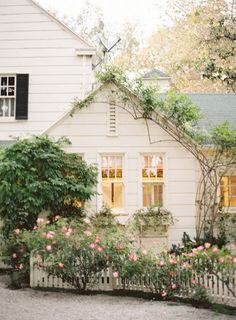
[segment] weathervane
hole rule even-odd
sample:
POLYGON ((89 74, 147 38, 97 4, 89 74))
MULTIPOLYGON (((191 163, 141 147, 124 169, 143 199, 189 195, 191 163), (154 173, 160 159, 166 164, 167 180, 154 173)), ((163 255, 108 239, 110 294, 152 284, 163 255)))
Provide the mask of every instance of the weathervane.
POLYGON ((100 37, 99 36, 99 41, 102 47, 102 48, 101 52, 102 50, 103 57, 100 57, 97 53, 96 57, 98 58, 98 62, 92 65, 93 70, 94 69, 104 61, 107 53, 110 53, 115 46, 121 41, 121 40, 120 36, 118 39, 113 45, 109 46, 105 44, 104 40, 100 37))

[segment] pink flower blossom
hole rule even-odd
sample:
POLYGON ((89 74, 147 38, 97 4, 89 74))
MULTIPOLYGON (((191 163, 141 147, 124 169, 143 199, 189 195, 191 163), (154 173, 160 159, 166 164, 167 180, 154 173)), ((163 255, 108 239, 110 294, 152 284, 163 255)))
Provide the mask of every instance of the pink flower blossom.
POLYGON ((144 249, 143 248, 142 253, 145 257, 147 255, 147 251, 148 250, 144 249))
POLYGON ((198 251, 197 248, 193 248, 192 251, 192 253, 196 253, 198 251))
POLYGON ((236 249, 236 244, 235 243, 231 243, 229 246, 230 249, 232 250, 236 249))
POLYGON ((115 272, 112 273, 112 275, 114 278, 118 278, 119 274, 116 270, 115 272))
POLYGON ((94 243, 90 243, 89 246, 90 249, 95 249, 96 248, 96 244, 94 243))
POLYGON ((83 220, 85 224, 90 224, 91 222, 92 221, 88 218, 84 218, 84 220, 83 220))
POLYGON ((51 231, 48 231, 46 235, 47 240, 48 239, 52 239, 55 235, 55 232, 51 231))
POLYGON ((15 253, 13 253, 12 256, 14 259, 17 258, 17 254, 15 253))
POLYGON ((176 284, 172 284, 171 287, 174 291, 177 287, 177 285, 176 284))
POLYGON ((236 263, 236 256, 232 261, 235 265, 236 263))
POLYGON ((32 230, 37 230, 39 228, 36 226, 34 226, 32 230))
POLYGON ((171 252, 171 256, 174 256, 175 258, 176 254, 174 251, 172 254, 171 252))
POLYGON ((204 248, 201 244, 201 246, 197 247, 197 250, 200 251, 204 250, 204 248))
POLYGON ((125 248, 125 245, 121 243, 118 243, 116 246, 117 249, 121 250, 125 248))
POLYGON ((14 233, 17 235, 19 235, 21 232, 22 231, 18 228, 14 230, 14 233))
POLYGON ((176 265, 177 263, 178 262, 174 259, 169 259, 169 263, 172 265, 176 265))
POLYGON ((168 293, 164 290, 161 295, 163 296, 161 297, 165 297, 167 294, 168 293))
POLYGON ((165 263, 162 259, 159 263, 160 266, 164 266, 165 264, 165 263))
POLYGON ((103 250, 102 246, 98 246, 97 249, 98 252, 102 252, 103 250))
POLYGON ((62 269, 64 268, 64 263, 63 262, 59 262, 58 265, 59 268, 62 269))
POLYGON ((56 215, 54 218, 55 221, 58 221, 60 219, 60 215, 56 215))
POLYGON ((209 286, 208 285, 204 285, 202 286, 206 289, 209 289, 209 286))
POLYGON ((43 237, 47 237, 47 233, 45 232, 44 232, 40 235, 43 237))
POLYGON ((133 234, 129 234, 128 236, 128 240, 132 242, 136 240, 136 238, 133 234))
POLYGON ((22 262, 18 267, 21 271, 22 270, 24 266, 23 266, 22 262))
POLYGON ((137 261, 138 260, 138 256, 134 253, 131 253, 129 256, 129 260, 132 261, 137 261))
POLYGON ((211 247, 211 243, 207 242, 204 244, 204 245, 206 249, 210 248, 211 247))
POLYGON ((217 253, 218 252, 218 248, 217 247, 213 247, 212 250, 213 253, 217 253))
POLYGON ((52 246, 50 245, 46 245, 46 251, 51 252, 52 250, 52 246))
POLYGON ((92 232, 88 230, 85 230, 84 233, 86 236, 91 236, 92 234, 92 232))
POLYGON ((58 242, 55 240, 56 239, 52 240, 52 244, 54 245, 58 242))
POLYGON ((222 257, 221 256, 218 260, 220 264, 223 264, 224 262, 224 258, 222 257))
POLYGON ((196 284, 196 279, 191 279, 191 283, 194 284, 196 284))
POLYGON ((95 243, 98 243, 101 239, 100 235, 98 234, 97 234, 95 239, 95 243))
POLYGON ((37 224, 43 224, 45 220, 44 219, 39 217, 37 220, 37 224))

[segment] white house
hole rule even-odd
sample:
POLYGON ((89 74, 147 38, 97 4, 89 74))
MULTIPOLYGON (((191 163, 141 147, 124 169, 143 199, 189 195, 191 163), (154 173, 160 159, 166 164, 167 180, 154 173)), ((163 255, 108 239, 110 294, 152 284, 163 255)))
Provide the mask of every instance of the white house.
MULTIPOLYGON (((136 120, 112 98, 112 92, 119 90, 114 84, 107 83, 95 90, 94 100, 85 108, 70 116, 71 103, 75 97, 85 98, 94 81, 92 66, 92 58, 95 52, 92 47, 31 0, 0 0, 0 142, 5 143, 13 139, 12 136, 30 136, 36 134, 45 134, 57 138, 65 135, 73 142, 67 151, 80 154, 86 162, 98 164, 99 173, 98 194, 91 203, 91 210, 99 210, 103 203, 107 203, 122 222, 138 209, 152 205, 162 205, 171 211, 175 219, 174 225, 170 227, 167 235, 164 229, 157 235, 148 238, 147 242, 151 245, 154 239, 160 245, 167 242, 168 234, 168 244, 180 242, 184 231, 194 236, 195 232, 196 216, 195 198, 198 179, 196 159, 184 147, 159 126, 140 120, 136 120)), ((236 126, 236 95, 192 94, 191 99, 200 106, 205 114, 215 123, 227 118, 236 126)), ((235 184, 233 178, 228 185, 232 204, 236 207, 236 190, 230 187, 235 184)))

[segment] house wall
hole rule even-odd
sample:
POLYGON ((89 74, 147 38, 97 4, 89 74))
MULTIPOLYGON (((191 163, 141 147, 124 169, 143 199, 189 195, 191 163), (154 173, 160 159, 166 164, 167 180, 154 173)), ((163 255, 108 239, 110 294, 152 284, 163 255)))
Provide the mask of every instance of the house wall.
POLYGON ((88 49, 88 45, 82 40, 65 29, 51 17, 29 0, 0 0, 0 74, 29 73, 29 109, 28 120, 22 121, 11 120, 7 122, 0 118, 0 140, 9 140, 10 135, 17 136, 38 134, 45 130, 67 110, 70 108, 70 104, 74 97, 81 97, 86 91, 90 90, 93 80, 93 74, 91 65, 92 55, 76 55, 76 49, 88 49))
MULTIPOLYGON (((125 204, 124 211, 120 212, 120 221, 127 219, 127 215, 133 213, 142 206, 141 153, 161 153, 164 157, 164 179, 165 183, 164 192, 164 206, 171 211, 175 219, 175 224, 169 230, 169 245, 180 242, 184 231, 188 232, 192 237, 195 232, 195 219, 196 165, 195 158, 178 143, 157 125, 150 124, 151 140, 161 141, 156 143, 150 144, 148 136, 146 124, 143 120, 134 120, 131 115, 121 108, 117 107, 118 125, 118 136, 107 136, 107 114, 108 104, 104 95, 100 93, 89 107, 81 110, 72 117, 68 117, 46 132, 53 137, 58 138, 65 135, 71 140, 72 144, 65 151, 82 154, 87 162, 97 164, 100 168, 100 162, 101 154, 120 154, 124 155, 124 162, 125 204)), ((97 195, 93 200, 91 206, 94 211, 98 210, 102 203, 101 195, 97 195)), ((101 194, 101 184, 99 184, 97 191, 101 194)))

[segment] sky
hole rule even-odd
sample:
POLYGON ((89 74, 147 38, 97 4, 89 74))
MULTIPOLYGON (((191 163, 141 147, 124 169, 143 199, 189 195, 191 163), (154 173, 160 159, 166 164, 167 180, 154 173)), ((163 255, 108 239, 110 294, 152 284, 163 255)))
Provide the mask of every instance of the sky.
MULTIPOLYGON (((157 27, 163 25, 163 20, 164 12, 167 8, 167 0, 90 0, 92 4, 98 5, 101 9, 104 15, 105 22, 108 26, 117 30, 121 29, 123 24, 127 21, 129 21, 138 25, 140 32, 142 32, 142 37, 145 38, 149 36, 157 27)), ((57 10, 60 15, 76 16, 85 5, 87 0, 37 0, 38 3, 47 9, 52 9, 57 10)))

